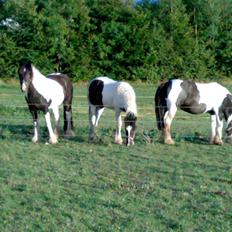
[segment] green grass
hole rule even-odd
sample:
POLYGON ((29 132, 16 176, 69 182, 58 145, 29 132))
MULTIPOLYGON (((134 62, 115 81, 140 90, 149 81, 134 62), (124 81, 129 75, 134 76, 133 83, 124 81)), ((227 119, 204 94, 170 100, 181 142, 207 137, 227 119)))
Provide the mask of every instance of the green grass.
POLYGON ((120 146, 113 143, 115 125, 113 111, 105 110, 98 128, 99 142, 95 144, 88 144, 88 122, 86 92, 86 85, 80 84, 75 86, 74 111, 74 116, 76 137, 71 140, 60 138, 58 145, 45 145, 48 136, 43 117, 40 113, 42 139, 40 143, 32 144, 30 140, 33 132, 31 117, 27 109, 24 98, 17 85, 9 85, 2 83, 0 87, 0 231, 129 231, 231 231, 232 225, 232 149, 231 145, 215 146, 208 144, 210 129, 209 115, 195 116, 179 112, 173 123, 173 134, 176 144, 172 146, 161 144, 156 126, 153 105, 153 98, 156 85, 133 84, 138 97, 138 109, 139 113, 138 130, 135 146, 131 147, 120 146))

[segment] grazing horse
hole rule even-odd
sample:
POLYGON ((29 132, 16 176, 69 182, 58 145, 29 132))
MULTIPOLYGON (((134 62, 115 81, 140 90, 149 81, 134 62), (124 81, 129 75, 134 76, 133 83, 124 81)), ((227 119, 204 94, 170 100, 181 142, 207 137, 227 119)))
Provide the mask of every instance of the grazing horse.
POLYGON ((65 136, 69 137, 74 135, 73 129, 72 112, 72 107, 73 87, 71 82, 68 76, 63 74, 57 73, 50 74, 46 77, 37 69, 29 62, 21 64, 18 71, 19 75, 21 89, 25 94, 25 98, 33 118, 34 126, 34 135, 32 140, 35 144, 38 141, 39 137, 38 111, 43 111, 45 115, 46 124, 49 132, 49 143, 54 144, 58 142, 59 128, 59 107, 63 102, 64 114, 64 128, 65 136), (49 109, 52 109, 54 115, 55 121, 55 130, 53 131, 50 118, 50 114, 49 109))
POLYGON ((199 83, 188 80, 172 79, 160 85, 157 90, 155 96, 155 109, 158 129, 161 130, 164 138, 164 143, 169 144, 174 144, 174 140, 173 142, 170 131, 172 121, 175 115, 178 108, 189 113, 194 114, 198 114, 209 113, 211 116, 211 132, 210 143, 215 144, 222 145, 222 136, 223 120, 224 118, 227 124, 225 132, 227 136, 227 140, 231 142, 232 140, 232 96, 230 92, 226 88, 215 82, 209 83, 199 83))
POLYGON ((88 88, 89 112, 89 120, 90 126, 89 137, 90 141, 95 139, 96 135, 95 130, 98 124, 100 117, 103 112, 105 107, 111 109, 115 110, 115 115, 117 127, 116 126, 115 143, 120 144, 123 142, 121 134, 122 121, 121 118, 121 112, 127 112, 124 120, 126 135, 126 145, 128 146, 134 144, 135 131, 136 127, 137 113, 136 98, 135 93, 132 87, 128 83, 124 82, 115 81, 107 77, 97 77, 90 82, 88 88))

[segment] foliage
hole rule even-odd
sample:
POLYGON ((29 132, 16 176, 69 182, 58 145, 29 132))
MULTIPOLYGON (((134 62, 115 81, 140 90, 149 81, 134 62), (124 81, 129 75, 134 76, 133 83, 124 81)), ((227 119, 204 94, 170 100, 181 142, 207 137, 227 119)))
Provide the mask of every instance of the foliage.
POLYGON ((45 73, 59 71, 69 74, 75 80, 87 80, 97 75, 108 75, 113 78, 119 79, 153 81, 174 77, 203 79, 210 78, 227 77, 231 76, 231 55, 232 47, 231 40, 232 0, 205 0, 201 1, 175 0, 152 1, 148 0, 135 1, 131 0, 79 0, 81 1, 71 0, 62 1, 52 0, 48 2, 43 0, 0 1, 0 56, 1 78, 17 77, 18 62, 22 59, 29 59, 45 73))

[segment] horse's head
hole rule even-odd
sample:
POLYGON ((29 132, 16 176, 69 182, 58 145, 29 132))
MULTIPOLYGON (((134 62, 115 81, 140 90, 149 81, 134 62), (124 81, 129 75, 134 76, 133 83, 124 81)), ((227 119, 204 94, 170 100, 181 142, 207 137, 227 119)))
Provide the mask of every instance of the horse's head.
POLYGON ((18 71, 20 83, 21 90, 24 92, 27 92, 30 84, 32 80, 33 75, 32 64, 30 62, 26 62, 21 65, 20 66, 19 70, 18 71))
POLYGON ((126 139, 126 144, 127 146, 134 145, 135 132, 136 128, 136 124, 137 118, 134 113, 129 112, 125 117, 124 121, 125 123, 126 139))
POLYGON ((224 100, 222 104, 223 110, 223 114, 226 121, 226 126, 225 130, 226 136, 226 140, 231 143, 232 143, 232 95, 230 94, 228 94, 224 100))

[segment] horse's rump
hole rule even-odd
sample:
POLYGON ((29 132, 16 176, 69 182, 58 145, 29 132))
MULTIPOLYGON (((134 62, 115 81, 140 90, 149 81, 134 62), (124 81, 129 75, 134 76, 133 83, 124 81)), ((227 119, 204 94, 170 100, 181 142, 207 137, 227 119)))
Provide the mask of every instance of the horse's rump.
POLYGON ((100 107, 103 107, 103 97, 102 93, 104 86, 104 82, 102 80, 94 79, 90 84, 88 90, 88 94, 89 102, 93 105, 100 107))

